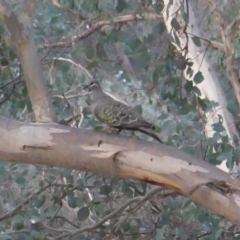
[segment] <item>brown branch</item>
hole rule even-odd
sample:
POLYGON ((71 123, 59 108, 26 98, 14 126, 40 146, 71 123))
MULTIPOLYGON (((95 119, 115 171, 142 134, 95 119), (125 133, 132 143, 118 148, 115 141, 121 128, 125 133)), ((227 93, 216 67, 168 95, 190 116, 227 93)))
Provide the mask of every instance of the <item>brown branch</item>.
POLYGON ((19 58, 22 66, 23 72, 28 90, 29 95, 32 105, 33 110, 35 115, 36 121, 41 122, 48 122, 55 121, 56 117, 54 109, 50 98, 41 67, 40 59, 37 52, 37 48, 33 39, 32 35, 31 26, 32 22, 31 19, 36 2, 34 1, 25 0, 21 1, 21 12, 18 19, 16 16, 11 10, 8 4, 4 0, 0 0, 0 14, 2 15, 5 22, 15 44, 17 46, 19 58))
MULTIPOLYGON (((79 226, 75 224, 65 217, 63 216, 57 216, 59 215, 55 216, 55 219, 60 219, 66 222, 70 225, 76 228, 79 228, 79 226)), ((52 217, 47 216, 46 218, 49 219, 51 218, 52 220, 52 217)))
POLYGON ((102 27, 106 25, 111 25, 117 23, 125 23, 130 21, 143 20, 155 20, 162 19, 162 17, 160 15, 152 13, 144 13, 140 14, 132 14, 121 16, 115 17, 109 20, 105 20, 99 21, 94 24, 88 29, 84 31, 80 34, 73 40, 69 42, 60 42, 49 44, 45 44, 38 47, 51 48, 64 48, 71 47, 79 41, 86 38, 93 33, 98 30, 102 27))
POLYGON ((80 69, 87 78, 92 79, 94 78, 92 76, 89 72, 89 71, 80 64, 75 62, 72 60, 67 58, 57 57, 52 59, 55 61, 64 61, 70 63, 74 66, 80 69))
POLYGON ((16 85, 17 84, 13 83, 12 88, 8 94, 6 94, 8 95, 3 98, 5 99, 0 100, 0 105, 1 105, 10 98, 15 89, 16 85))
POLYGON ((200 186, 192 193, 187 197, 219 215, 240 226, 240 181, 237 179, 232 179, 229 175, 206 162, 173 148, 164 145, 124 136, 105 133, 104 131, 92 131, 85 129, 73 128, 56 124, 29 124, 11 120, 0 116, 0 159, 8 161, 34 164, 38 164, 68 168, 98 173, 108 176, 118 176, 118 177, 135 179, 151 183, 173 190, 177 193, 187 196, 195 186, 200 186), (49 146, 49 149, 31 147, 27 149, 22 148, 24 145, 31 146, 49 146), (220 183, 215 188, 209 185, 209 182, 214 183, 220 183))
POLYGON ((146 193, 145 196, 141 197, 138 197, 136 205, 130 209, 129 209, 125 215, 125 216, 119 218, 118 222, 114 225, 115 232, 118 232, 123 223, 129 218, 130 214, 132 214, 138 210, 145 202, 151 198, 160 191, 164 189, 161 187, 155 187, 146 193))

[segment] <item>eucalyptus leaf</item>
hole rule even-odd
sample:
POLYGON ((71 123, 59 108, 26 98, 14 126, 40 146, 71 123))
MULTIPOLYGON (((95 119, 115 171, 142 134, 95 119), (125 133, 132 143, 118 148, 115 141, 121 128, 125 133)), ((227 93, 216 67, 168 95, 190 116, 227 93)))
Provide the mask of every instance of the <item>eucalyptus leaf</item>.
POLYGON ((87 219, 89 216, 90 212, 88 207, 83 207, 79 209, 77 213, 77 218, 79 221, 83 221, 87 220, 87 219))

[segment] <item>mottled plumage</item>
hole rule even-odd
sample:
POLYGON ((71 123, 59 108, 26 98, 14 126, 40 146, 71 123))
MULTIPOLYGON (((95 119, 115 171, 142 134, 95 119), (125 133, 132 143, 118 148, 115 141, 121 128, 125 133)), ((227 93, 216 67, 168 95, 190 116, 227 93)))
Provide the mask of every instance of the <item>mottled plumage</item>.
POLYGON ((91 110, 94 115, 99 121, 104 123, 111 127, 117 128, 119 131, 126 129, 126 130, 139 131, 148 135, 152 137, 156 140, 162 143, 162 142, 159 138, 153 131, 156 128, 152 124, 147 122, 141 115, 136 112, 130 107, 122 102, 107 94, 103 91, 97 81, 91 81, 91 82, 83 86, 86 90, 87 89, 93 93, 93 97, 92 101, 91 110))

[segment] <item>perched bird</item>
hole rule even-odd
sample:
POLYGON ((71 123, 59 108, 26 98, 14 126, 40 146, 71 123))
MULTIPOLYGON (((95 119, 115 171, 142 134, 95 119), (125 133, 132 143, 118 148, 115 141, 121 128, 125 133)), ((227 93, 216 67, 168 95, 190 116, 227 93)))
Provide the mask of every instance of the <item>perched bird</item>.
POLYGON ((130 107, 122 102, 109 95, 103 91, 100 85, 97 81, 92 81, 87 84, 83 85, 83 89, 87 89, 89 91, 93 93, 92 101, 91 110, 93 114, 99 121, 104 123, 111 127, 118 129, 118 133, 123 130, 139 131, 145 134, 150 136, 159 142, 163 143, 159 137, 158 137, 154 131, 155 127, 150 123, 147 122, 141 115, 136 112, 130 107))

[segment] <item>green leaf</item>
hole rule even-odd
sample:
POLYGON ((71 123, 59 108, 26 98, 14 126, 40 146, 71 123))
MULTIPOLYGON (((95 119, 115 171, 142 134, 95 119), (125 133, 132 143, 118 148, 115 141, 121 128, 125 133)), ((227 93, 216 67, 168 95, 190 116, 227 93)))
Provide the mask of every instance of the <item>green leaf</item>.
POLYGON ((168 41, 173 42, 175 42, 173 37, 172 34, 166 34, 166 39, 168 39, 168 41))
MULTIPOLYGON (((97 4, 98 4, 98 0, 93 0, 89 1, 82 1, 83 3, 81 5, 81 10, 86 13, 95 13, 97 4)), ((67 2, 73 2, 71 1, 64 1, 67 2)))
POLYGON ((193 82, 188 80, 186 80, 185 89, 187 92, 187 93, 191 93, 193 90, 193 82))
POLYGON ((134 221, 133 220, 130 224, 130 232, 134 234, 132 238, 134 240, 140 239, 138 238, 140 237, 139 230, 139 226, 135 224, 137 223, 134 221))
POLYGON ((234 115, 239 114, 240 114, 240 110, 239 106, 235 103, 231 102, 233 103, 229 103, 227 106, 227 110, 234 115))
POLYGON ((222 124, 223 123, 220 122, 212 124, 212 126, 213 130, 219 133, 225 131, 225 129, 222 124))
POLYGON ((98 44, 97 51, 98 57, 101 59, 106 59, 107 57, 104 47, 102 44, 98 44))
POLYGON ((192 155, 196 155, 196 151, 192 148, 187 146, 182 146, 184 147, 180 147, 181 150, 188 153, 192 155))
POLYGON ((21 230, 24 226, 24 218, 20 215, 18 214, 14 216, 13 219, 13 226, 14 230, 21 230))
POLYGON ((205 109, 205 112, 209 112, 213 110, 211 109, 218 107, 219 105, 220 104, 216 102, 212 100, 213 101, 209 101, 208 99, 205 99, 205 101, 207 104, 207 109, 205 109))
POLYGON ((41 206, 45 203, 46 197, 45 195, 40 195, 42 196, 37 196, 32 199, 32 202, 35 207, 38 208, 43 207, 41 206))
POLYGON ((193 73, 193 69, 192 71, 191 67, 188 67, 186 73, 189 77, 192 77, 193 73))
POLYGON ((195 64, 193 62, 188 59, 187 58, 186 64, 187 66, 191 67, 195 64))
POLYGON ((67 194, 67 198, 69 207, 72 208, 76 208, 77 206, 77 197, 76 199, 75 195, 73 191, 68 191, 67 194))
POLYGON ((162 72, 162 67, 161 66, 157 66, 154 71, 152 77, 153 85, 156 86, 157 85, 159 81, 160 75, 162 72))
POLYGON ((207 99, 201 99, 199 96, 197 99, 199 104, 201 107, 203 111, 205 111, 207 107, 207 99))
POLYGON ((164 122, 161 128, 164 130, 169 129, 173 129, 173 126, 175 129, 175 125, 174 121, 170 120, 168 120, 164 122))
POLYGON ((26 179, 24 177, 20 176, 19 175, 16 179, 15 177, 15 182, 20 185, 25 185, 26 183, 26 179))
POLYGON ((16 55, 14 51, 13 50, 9 50, 9 54, 10 60, 14 61, 17 56, 16 55))
POLYGON ((221 229, 220 227, 215 233, 214 235, 214 239, 220 239, 222 235, 223 231, 222 227, 221 229))
POLYGON ((124 194, 129 198, 130 198, 134 197, 134 193, 133 189, 130 188, 126 188, 126 191, 125 189, 124 194))
POLYGON ((164 3, 161 1, 156 1, 155 4, 156 2, 155 7, 155 11, 158 12, 162 12, 162 11, 164 8, 164 3))
POLYGON ((43 240, 44 238, 41 234, 40 232, 33 230, 32 232, 31 230, 30 237, 29 239, 34 240, 43 240))
POLYGON ((221 161, 226 160, 231 161, 231 160, 233 156, 233 150, 228 150, 230 151, 226 151, 220 154, 217 158, 218 161, 221 161))
POLYGON ((4 165, 1 163, 0 166, 0 176, 2 177, 6 177, 7 176, 7 172, 4 165))
POLYGON ((111 193, 112 189, 110 185, 104 185, 100 187, 100 189, 99 193, 103 195, 109 195, 111 193))
POLYGON ((106 207, 107 209, 107 204, 105 202, 101 202, 101 203, 97 205, 95 209, 98 214, 103 215, 103 212, 104 214, 106 207))
MULTIPOLYGON (((186 25, 187 23, 188 25, 189 19, 188 14, 184 11, 181 11, 182 18, 184 19, 186 25)), ((182 7, 181 9, 183 9, 182 7)))
POLYGON ((116 9, 119 13, 123 11, 123 10, 128 8, 128 5, 126 1, 124 0, 118 0, 118 2, 116 8, 116 9))
POLYGON ((88 58, 93 60, 95 53, 95 49, 94 51, 93 46, 89 45, 88 45, 84 48, 83 52, 84 51, 87 57, 88 58))
POLYGON ((89 216, 90 212, 88 207, 83 207, 79 209, 77 213, 77 217, 79 221, 83 221, 87 219, 89 216))
POLYGON ((175 29, 175 31, 181 30, 179 29, 181 28, 179 23, 178 22, 176 18, 173 18, 171 22, 171 26, 175 29))
POLYGON ((62 16, 60 15, 59 15, 52 17, 52 19, 50 21, 50 25, 62 22, 62 16))
POLYGON ((135 111, 141 115, 143 111, 142 108, 142 106, 140 104, 134 107, 134 109, 135 111))
POLYGON ((193 81, 197 84, 201 83, 204 79, 204 78, 202 74, 202 71, 201 73, 200 71, 196 73, 193 79, 193 81))
POLYGON ((198 89, 195 85, 192 90, 193 92, 199 96, 201 96, 201 91, 199 89, 199 87, 198 89))
POLYGON ((68 73, 70 70, 70 66, 67 64, 61 63, 60 67, 60 71, 64 74, 68 73))
POLYGON ((4 66, 8 66, 9 64, 9 62, 7 58, 3 58, 1 61, 1 65, 4 66))
POLYGON ((173 141, 177 141, 181 140, 181 137, 179 135, 175 134, 171 136, 170 139, 175 140, 173 141))
POLYGON ((201 43, 200 38, 194 36, 193 38, 192 36, 192 40, 194 44, 198 47, 201 47, 201 43))
POLYGON ((111 11, 115 10, 115 5, 116 7, 115 0, 105 0, 103 1, 98 1, 98 9, 102 10, 104 12, 113 12, 111 11))
POLYGON ((155 235, 156 239, 165 239, 165 229, 157 229, 155 234, 157 235, 155 235))
POLYGON ((99 61, 100 60, 95 60, 91 62, 87 67, 87 69, 92 69, 98 67, 99 61))
POLYGON ((165 113, 162 113, 158 118, 159 120, 163 120, 169 117, 169 114, 165 113))

